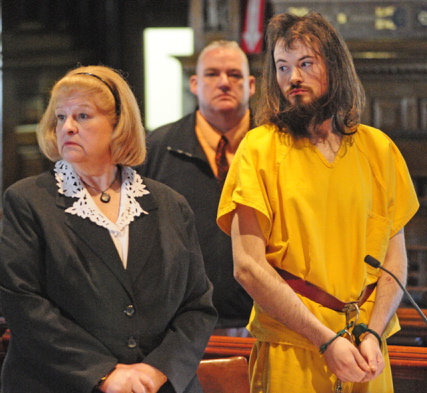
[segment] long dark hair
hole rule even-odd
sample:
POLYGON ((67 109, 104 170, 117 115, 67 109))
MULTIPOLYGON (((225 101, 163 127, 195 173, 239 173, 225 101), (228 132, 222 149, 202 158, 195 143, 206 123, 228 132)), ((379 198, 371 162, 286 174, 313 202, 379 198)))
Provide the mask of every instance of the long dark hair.
POLYGON ((276 15, 269 22, 266 34, 267 48, 263 71, 260 96, 255 117, 256 124, 275 124, 282 131, 286 132, 286 125, 279 115, 284 112, 288 106, 288 102, 284 98, 276 79, 276 70, 274 58, 274 50, 278 40, 282 38, 286 49, 290 49, 295 41, 300 41, 319 55, 325 62, 328 80, 328 89, 323 110, 319 112, 318 119, 314 118, 314 124, 322 122, 322 118, 327 112, 332 120, 333 131, 343 134, 354 133, 357 129, 365 101, 365 93, 354 67, 353 60, 345 42, 338 32, 318 13, 313 12, 301 17, 287 13, 276 15))

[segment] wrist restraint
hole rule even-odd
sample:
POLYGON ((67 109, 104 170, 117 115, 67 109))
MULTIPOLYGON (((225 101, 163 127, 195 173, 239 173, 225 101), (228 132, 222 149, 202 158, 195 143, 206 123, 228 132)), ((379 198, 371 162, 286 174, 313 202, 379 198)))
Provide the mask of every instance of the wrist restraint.
POLYGON ((374 335, 377 339, 379 343, 380 349, 382 346, 382 342, 381 338, 378 333, 368 327, 366 324, 361 323, 354 326, 352 333, 354 337, 356 345, 359 346, 361 342, 360 336, 361 336, 366 333, 370 333, 374 335))
MULTIPOLYGON (((380 335, 376 332, 368 327, 365 323, 355 324, 352 330, 352 336, 354 337, 354 341, 357 347, 361 344, 361 336, 367 333, 373 334, 377 339, 379 343, 380 349, 382 346, 382 341, 380 335)), ((337 338, 342 336, 345 334, 349 334, 348 328, 351 327, 350 325, 345 328, 341 330, 332 338, 327 342, 321 346, 319 351, 322 355, 327 349, 337 338)))
POLYGON ((322 354, 326 351, 330 344, 337 339, 337 338, 342 336, 347 333, 347 329, 345 328, 340 331, 331 339, 327 342, 321 346, 319 351, 321 355, 322 354))

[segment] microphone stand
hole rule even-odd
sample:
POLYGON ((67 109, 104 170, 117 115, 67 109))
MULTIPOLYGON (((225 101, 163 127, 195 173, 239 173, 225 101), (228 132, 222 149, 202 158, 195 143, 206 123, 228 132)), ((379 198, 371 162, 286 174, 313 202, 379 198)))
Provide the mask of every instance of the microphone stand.
POLYGON ((402 284, 398 278, 390 271, 382 266, 380 262, 376 259, 373 257, 369 255, 367 255, 364 260, 364 262, 371 266, 375 268, 378 268, 384 271, 393 277, 403 291, 404 293, 410 301, 413 306, 426 324, 427 324, 427 318, 406 289, 402 284))

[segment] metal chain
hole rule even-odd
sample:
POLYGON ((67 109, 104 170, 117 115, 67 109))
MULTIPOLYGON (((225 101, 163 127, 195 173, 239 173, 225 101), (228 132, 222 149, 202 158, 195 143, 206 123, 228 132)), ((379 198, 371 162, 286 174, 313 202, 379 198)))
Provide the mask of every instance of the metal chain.
MULTIPOLYGON (((352 303, 347 307, 345 311, 346 317, 346 324, 345 331, 347 336, 351 343, 355 344, 354 343, 352 332, 352 331, 354 327, 357 323, 359 318, 360 313, 360 309, 357 303, 352 303)), ((335 393, 341 393, 343 390, 343 382, 338 379, 337 379, 335 391, 335 393)))

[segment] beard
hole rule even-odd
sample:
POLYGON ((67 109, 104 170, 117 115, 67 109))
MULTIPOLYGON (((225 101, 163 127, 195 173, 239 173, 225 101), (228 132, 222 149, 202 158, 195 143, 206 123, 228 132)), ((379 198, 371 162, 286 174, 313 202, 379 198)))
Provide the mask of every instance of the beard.
POLYGON ((295 102, 292 104, 286 100, 286 107, 277 116, 282 130, 288 132, 296 139, 305 138, 310 138, 312 135, 309 130, 312 129, 316 130, 317 127, 332 117, 331 105, 329 103, 329 98, 327 94, 315 99, 308 103, 304 102, 302 96, 295 96, 295 102))

